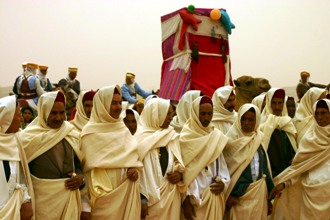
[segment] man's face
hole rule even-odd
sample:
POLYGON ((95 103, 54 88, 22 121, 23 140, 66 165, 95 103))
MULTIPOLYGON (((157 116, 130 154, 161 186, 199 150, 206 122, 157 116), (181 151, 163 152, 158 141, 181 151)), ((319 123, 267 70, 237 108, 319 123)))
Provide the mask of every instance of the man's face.
POLYGON ((69 72, 69 76, 71 80, 74 80, 76 78, 77 74, 77 72, 69 72))
POLYGON ((55 102, 47 119, 47 124, 50 128, 55 129, 56 129, 60 128, 64 121, 65 121, 66 117, 65 104, 62 102, 55 102))
POLYGON ((208 127, 212 120, 213 114, 213 106, 209 103, 205 103, 201 105, 200 104, 199 113, 199 119, 203 127, 208 127))
POLYGON ((134 135, 137 129, 137 122, 133 114, 126 114, 126 117, 124 118, 124 122, 126 126, 129 130, 132 135, 134 135))
POLYGON ((33 116, 31 111, 29 109, 25 109, 23 113, 23 117, 24 121, 30 123, 32 120, 32 116, 33 116))
POLYGON ((126 81, 125 79, 127 85, 131 85, 134 81, 134 78, 130 77, 126 77, 126 81))
POLYGON ((329 110, 325 108, 319 108, 321 107, 317 108, 316 107, 315 116, 315 120, 317 121, 318 125, 322 127, 326 126, 330 124, 330 115, 329 110))
POLYGON ((302 76, 301 77, 301 81, 304 83, 306 83, 308 78, 308 76, 304 75, 302 76))
POLYGON ((242 115, 241 120, 241 127, 243 132, 245 133, 249 133, 253 132, 256 124, 256 115, 255 113, 251 111, 248 111, 242 115))
POLYGON ((120 95, 118 94, 114 94, 113 97, 110 107, 110 116, 114 118, 114 119, 118 119, 122 110, 122 99, 120 95))
POLYGON ((83 105, 84 111, 87 117, 90 118, 92 109, 93 107, 93 101, 91 100, 88 100, 84 101, 83 105))
POLYGON ((282 98, 272 98, 271 103, 271 108, 273 112, 273 114, 277 116, 281 116, 282 111, 283 109, 284 103, 284 99, 282 98))
POLYGON ((230 95, 228 99, 224 105, 224 106, 228 111, 233 112, 235 108, 235 95, 230 95))
POLYGON ((292 118, 295 116, 296 108, 296 106, 294 100, 290 99, 288 99, 286 103, 287 111, 288 111, 288 115, 292 118))
POLYGON ((165 119, 162 125, 161 124, 161 128, 165 129, 168 128, 173 118, 173 109, 172 105, 170 105, 165 119))
POLYGON ((7 133, 14 133, 18 132, 21 124, 21 118, 20 107, 18 107, 20 106, 16 107, 14 116, 12 121, 6 132, 7 133))
POLYGON ((48 74, 47 73, 47 70, 43 69, 40 69, 42 70, 38 70, 44 75, 48 74))

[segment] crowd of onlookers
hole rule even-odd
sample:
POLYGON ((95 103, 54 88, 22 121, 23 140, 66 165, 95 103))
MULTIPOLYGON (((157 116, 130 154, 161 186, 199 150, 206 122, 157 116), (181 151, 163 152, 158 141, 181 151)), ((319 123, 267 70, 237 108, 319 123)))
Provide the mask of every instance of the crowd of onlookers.
POLYGON ((233 86, 224 86, 215 90, 212 98, 197 90, 186 91, 178 102, 158 97, 158 91, 146 92, 137 84, 133 73, 127 73, 125 82, 122 86, 114 85, 103 87, 96 90, 81 91, 76 68, 70 67, 67 76, 59 81, 55 89, 47 78, 47 67, 27 62, 23 67, 24 73, 17 78, 13 90, 14 94, 0 99, 1 132, 0 139, 0 219, 203 219, 328 219, 330 211, 330 151, 330 104, 328 86, 308 83, 309 72, 302 72, 300 82, 297 87, 298 100, 286 95, 285 89, 273 88, 255 97, 252 102, 243 104, 239 109, 235 108, 235 91, 233 86))

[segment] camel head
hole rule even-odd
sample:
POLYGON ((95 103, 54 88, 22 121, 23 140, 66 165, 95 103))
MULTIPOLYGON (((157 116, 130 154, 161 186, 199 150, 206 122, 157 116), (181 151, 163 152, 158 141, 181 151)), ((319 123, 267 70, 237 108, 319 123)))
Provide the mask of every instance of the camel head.
POLYGON ((255 77, 243 75, 234 80, 235 89, 236 97, 236 111, 238 110, 240 106, 246 103, 251 103, 252 99, 257 96, 263 92, 267 92, 271 87, 268 80, 264 78, 259 77, 255 77))

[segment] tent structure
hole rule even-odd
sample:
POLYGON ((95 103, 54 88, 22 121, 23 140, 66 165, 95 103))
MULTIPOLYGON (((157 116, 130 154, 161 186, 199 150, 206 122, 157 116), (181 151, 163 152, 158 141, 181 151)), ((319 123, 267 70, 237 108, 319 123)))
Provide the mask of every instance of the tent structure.
POLYGON ((228 14, 225 9, 213 9, 193 8, 183 8, 165 15, 161 17, 162 39, 162 51, 163 59, 160 90, 158 95, 163 98, 178 101, 185 92, 193 89, 202 91, 205 95, 212 96, 213 92, 218 88, 225 85, 233 85, 230 69, 229 43, 228 36, 231 32, 231 29, 235 27, 231 22, 228 14))

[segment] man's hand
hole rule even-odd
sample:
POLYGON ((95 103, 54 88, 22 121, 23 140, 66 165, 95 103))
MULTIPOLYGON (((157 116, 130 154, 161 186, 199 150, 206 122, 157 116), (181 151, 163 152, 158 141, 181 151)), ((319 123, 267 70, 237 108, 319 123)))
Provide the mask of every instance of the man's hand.
POLYGON ((20 216, 21 220, 28 220, 32 219, 33 213, 32 205, 31 202, 26 202, 21 205, 20 212, 20 216))
POLYGON ((182 178, 182 173, 180 173, 177 171, 176 171, 172 173, 167 173, 167 179, 168 179, 170 183, 175 184, 179 182, 182 178))
POLYGON ((83 184, 83 180, 84 176, 82 174, 78 174, 74 175, 75 174, 71 173, 68 175, 72 177, 71 178, 65 181, 65 187, 70 190, 74 190, 79 189, 79 187, 83 184))
POLYGON ((81 212, 80 220, 90 220, 91 218, 91 213, 89 212, 81 212))
POLYGON ((196 212, 194 207, 191 203, 190 198, 191 197, 187 196, 184 201, 182 205, 184 217, 188 220, 193 220, 196 216, 196 212))
POLYGON ((285 187, 285 184, 283 183, 281 183, 279 184, 272 189, 269 195, 269 198, 270 200, 274 198, 275 197, 280 197, 281 195, 281 193, 285 187))
POLYGON ((233 196, 229 196, 226 203, 226 206, 229 210, 232 206, 234 206, 239 203, 239 198, 233 196))
POLYGON ((219 182, 214 182, 211 184, 210 185, 210 190, 213 194, 218 195, 222 192, 223 192, 225 186, 223 182, 221 181, 219 182))
POLYGON ((148 203, 146 203, 142 202, 141 205, 141 219, 145 219, 148 214, 148 203))
POLYGON ((136 168, 129 168, 128 167, 127 172, 126 174, 129 179, 134 182, 135 181, 137 180, 139 176, 138 171, 138 169, 136 168))

